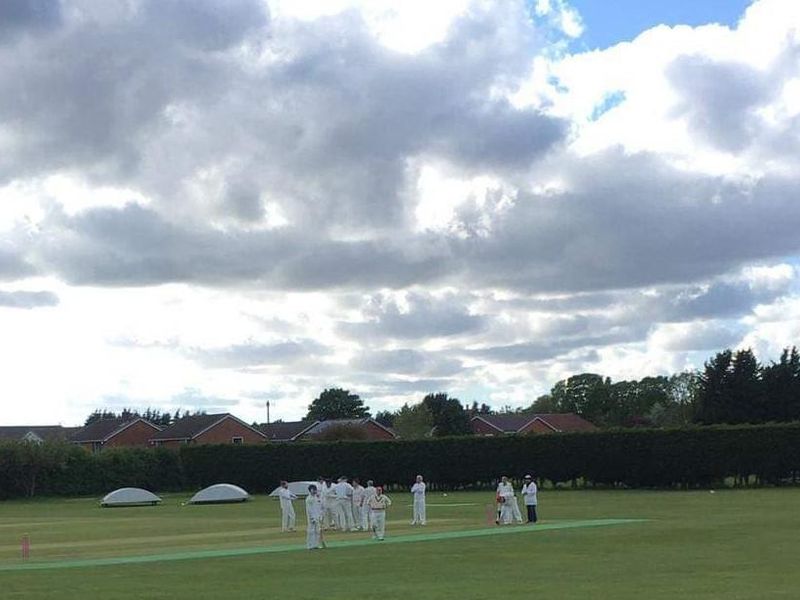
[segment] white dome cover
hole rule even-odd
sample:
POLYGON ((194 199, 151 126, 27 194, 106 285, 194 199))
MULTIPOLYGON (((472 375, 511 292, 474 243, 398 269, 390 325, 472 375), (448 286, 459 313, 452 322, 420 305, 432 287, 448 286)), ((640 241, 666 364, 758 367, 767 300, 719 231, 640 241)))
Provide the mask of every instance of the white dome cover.
POLYGON ((101 506, 130 506, 153 505, 161 502, 161 498, 149 491, 139 488, 126 487, 118 489, 106 495, 101 502, 101 506))
POLYGON ((224 483, 210 486, 196 493, 189 501, 190 504, 215 503, 242 502, 248 500, 250 496, 247 491, 238 486, 231 484, 224 483))

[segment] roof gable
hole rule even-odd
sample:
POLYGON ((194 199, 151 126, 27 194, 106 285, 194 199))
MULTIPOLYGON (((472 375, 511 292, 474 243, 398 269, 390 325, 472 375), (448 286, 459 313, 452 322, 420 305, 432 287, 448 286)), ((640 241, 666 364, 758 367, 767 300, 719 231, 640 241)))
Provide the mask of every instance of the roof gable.
POLYGON ((152 428, 156 432, 161 431, 160 427, 152 423, 141 417, 129 419, 124 419, 120 417, 111 419, 99 419, 82 428, 77 431, 70 437, 70 441, 77 443, 93 443, 97 442, 104 443, 136 423, 141 422, 152 428))
POLYGON ((271 441, 292 441, 320 422, 311 419, 291 422, 279 422, 261 425, 257 428, 271 441))
POLYGON ((192 440, 194 439, 228 419, 232 419, 242 426, 251 430, 261 437, 265 437, 264 433, 254 428, 240 419, 229 413, 219 413, 221 414, 201 415, 192 415, 183 417, 155 435, 150 439, 163 441, 170 440, 192 440))

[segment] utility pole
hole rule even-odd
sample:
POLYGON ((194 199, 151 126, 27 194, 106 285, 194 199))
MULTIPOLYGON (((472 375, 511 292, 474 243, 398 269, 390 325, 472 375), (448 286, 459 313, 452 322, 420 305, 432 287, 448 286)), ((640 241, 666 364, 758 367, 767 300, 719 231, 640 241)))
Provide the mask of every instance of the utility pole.
POLYGON ((266 403, 267 421, 268 426, 270 423, 270 401, 267 401, 266 403))

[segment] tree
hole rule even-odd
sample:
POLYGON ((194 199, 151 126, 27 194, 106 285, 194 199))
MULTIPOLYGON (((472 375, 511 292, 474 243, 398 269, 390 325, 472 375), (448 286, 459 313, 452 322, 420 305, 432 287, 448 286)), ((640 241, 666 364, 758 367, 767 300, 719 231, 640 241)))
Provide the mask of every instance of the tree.
POLYGON ((555 413, 559 412, 558 404, 551 394, 545 394, 536 398, 536 399, 528 410, 527 412, 547 414, 545 413, 555 413))
POLYGON ((422 402, 427 407, 431 414, 434 427, 434 435, 438 437, 442 436, 471 434, 472 432, 468 415, 458 399, 449 397, 446 393, 427 394, 422 402))
POLYGON ((491 407, 485 403, 478 404, 478 401, 473 401, 472 405, 466 409, 467 414, 470 419, 477 415, 490 415, 494 413, 491 407))
POLYGON ((611 380, 598 374, 588 373, 583 373, 558 382, 551 390, 551 395, 559 412, 566 413, 575 413, 598 425, 603 425, 607 424, 610 405, 610 396, 611 380))
POLYGON ((325 389, 309 406, 305 420, 353 419, 369 417, 369 408, 365 406, 359 396, 341 388, 325 389))
POLYGON ((395 416, 393 428, 402 439, 418 439, 430 435, 434 425, 433 417, 429 408, 422 402, 412 406, 405 404, 398 410, 395 416))
POLYGON ((697 399, 700 381, 698 373, 694 371, 686 371, 681 373, 671 375, 667 381, 667 396, 665 402, 655 404, 651 409, 648 416, 655 426, 662 427, 682 427, 691 423, 696 411, 697 399))
POLYGON ((765 401, 762 380, 762 368, 751 349, 744 349, 736 352, 733 357, 729 388, 727 394, 727 423, 760 423, 765 421, 765 401))
POLYGON ((726 402, 730 385, 730 378, 732 370, 732 350, 726 350, 717 354, 704 364, 704 369, 700 379, 698 394, 698 406, 695 420, 702 424, 709 424, 726 422, 726 402))
POLYGON ((374 418, 377 422, 386 427, 393 427, 394 421, 396 416, 393 412, 386 410, 377 412, 374 418))
POLYGON ((800 355, 796 347, 784 349, 778 363, 774 363, 764 368, 763 373, 764 390, 767 400, 765 406, 765 420, 770 421, 787 421, 800 420, 800 355))

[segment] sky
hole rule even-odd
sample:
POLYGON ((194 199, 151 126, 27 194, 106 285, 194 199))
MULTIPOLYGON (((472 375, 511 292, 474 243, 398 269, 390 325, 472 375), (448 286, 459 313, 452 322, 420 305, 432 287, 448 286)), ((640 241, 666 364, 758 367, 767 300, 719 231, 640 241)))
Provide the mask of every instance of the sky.
POLYGON ((360 395, 373 411, 392 409, 437 391, 499 407, 525 407, 567 375, 590 371, 621 380, 693 369, 720 349, 750 347, 766 362, 800 339, 800 147, 800 3, 790 0, 671 2, 564 0, 441 1, 275 0, 14 0, 0 4, 0 389, 4 425, 79 424, 93 409, 207 410, 263 422, 269 400, 272 419, 297 420, 323 388, 344 387, 360 395))

